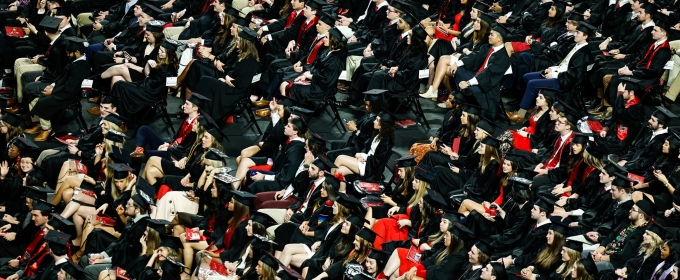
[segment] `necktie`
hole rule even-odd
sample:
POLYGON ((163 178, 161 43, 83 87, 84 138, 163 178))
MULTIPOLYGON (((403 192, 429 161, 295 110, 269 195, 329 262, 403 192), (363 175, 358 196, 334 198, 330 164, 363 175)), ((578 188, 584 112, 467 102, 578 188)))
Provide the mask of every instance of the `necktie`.
POLYGON ((558 67, 564 65, 566 62, 567 64, 568 59, 570 59, 573 54, 574 54, 577 49, 577 48, 578 47, 574 46, 568 55, 562 60, 558 66, 558 67))
POLYGON ((537 225, 534 225, 533 229, 532 230, 532 231, 537 229, 537 225))
POLYGON ((129 27, 133 27, 138 24, 138 18, 134 18, 130 25, 129 26, 129 27))
POLYGON ((617 4, 615 7, 616 11, 617 10, 620 8, 620 4, 617 4))
POLYGON ((311 187, 311 188, 307 195, 305 199, 298 210, 299 211, 303 210, 304 207, 306 209, 305 205, 306 205, 310 198, 316 187, 316 185, 313 181, 311 187))
POLYGON ((403 38, 403 37, 401 34, 398 39, 400 42, 403 38))
POLYGON ((50 45, 47 50, 46 53, 46 55, 49 55, 51 49, 53 45, 50 45))
POLYGON ((488 53, 485 59, 483 64, 480 67, 476 73, 478 74, 484 70, 485 66, 486 66, 488 61, 494 50, 495 49, 491 48, 488 53))
POLYGON ((642 32, 643 30, 643 28, 641 26, 639 29, 639 32, 642 32))
POLYGON ((374 8, 375 13, 376 12, 377 12, 379 8, 376 6, 374 8))

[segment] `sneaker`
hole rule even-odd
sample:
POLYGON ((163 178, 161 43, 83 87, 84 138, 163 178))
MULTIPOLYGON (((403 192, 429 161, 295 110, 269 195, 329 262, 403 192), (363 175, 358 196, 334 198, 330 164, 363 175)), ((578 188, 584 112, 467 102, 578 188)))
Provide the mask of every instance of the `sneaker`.
POLYGON ((129 155, 131 156, 129 157, 136 158, 141 158, 145 156, 144 153, 144 148, 142 147, 136 147, 135 151, 129 155))
POLYGON ((438 103, 437 106, 440 108, 449 109, 452 107, 449 107, 447 102, 440 102, 442 103, 438 103))
POLYGON ((418 95, 422 98, 437 98, 438 96, 438 90, 434 90, 431 85, 427 92, 423 93, 418 95))

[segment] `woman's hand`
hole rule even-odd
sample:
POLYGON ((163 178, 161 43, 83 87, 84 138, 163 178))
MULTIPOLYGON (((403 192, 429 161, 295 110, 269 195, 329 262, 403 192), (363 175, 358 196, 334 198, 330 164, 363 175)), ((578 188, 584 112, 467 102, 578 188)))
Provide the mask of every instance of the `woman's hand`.
POLYGON ((309 229, 309 225, 308 221, 303 222, 299 227, 299 229, 304 235, 309 229))
POLYGON ((354 155, 356 156, 355 157, 359 162, 363 162, 362 163, 366 161, 365 157, 364 159, 363 156, 363 155, 359 153, 358 153, 354 155))
POLYGON ((102 143, 95 145, 95 154, 98 155, 102 155, 104 150, 104 144, 102 143))
POLYGON ((353 131, 352 132, 357 130, 357 127, 355 122, 353 121, 348 121, 346 125, 349 131, 353 131))
POLYGON ((141 240, 139 240, 142 247, 142 252, 145 252, 147 247, 147 239, 146 235, 144 235, 139 239, 141 240))
POLYGON ((181 169, 184 169, 186 165, 187 158, 186 157, 179 160, 180 161, 175 161, 175 166, 181 169))
POLYGON ((4 179, 7 174, 8 174, 9 170, 9 166, 7 161, 3 161, 0 165, 0 178, 4 179))
POLYGON ((380 198, 381 198, 382 201, 386 204, 392 205, 396 205, 396 204, 391 197, 390 197, 386 195, 382 194, 380 198))
POLYGON ((316 252, 320 246, 321 245, 321 241, 317 241, 310 247, 312 248, 310 248, 312 252, 316 252))
POLYGON ((224 63, 223 63, 219 60, 215 60, 214 63, 214 65, 218 71, 223 72, 224 72, 223 65, 224 67, 224 63))
POLYGON ((95 211, 95 215, 105 212, 108 207, 108 204, 106 203, 101 206, 95 211))
POLYGON ((668 184, 669 182, 666 176, 659 170, 654 170, 653 173, 654 176, 664 185, 668 184))
POLYGON ((232 78, 228 75, 226 75, 224 79, 220 78, 220 82, 221 81, 232 87, 236 87, 235 86, 232 82, 234 79, 232 78))
POLYGON ((400 229, 404 227, 405 226, 411 227, 412 224, 410 220, 406 219, 403 219, 398 221, 398 225, 400 229))
POLYGON ((80 150, 74 145, 67 145, 67 148, 70 154, 75 155, 80 150))
POLYGON ((116 212, 118 216, 122 216, 125 212, 125 207, 122 205, 118 205, 116 208, 116 212))
POLYGON ((389 209, 387 213, 389 217, 392 217, 395 213, 395 212, 399 211, 400 207, 398 206, 393 206, 393 207, 389 209))
POLYGON ((495 222, 495 218, 491 216, 491 215, 487 213, 484 213, 482 214, 484 218, 491 222, 495 222))
POLYGON ((199 53, 201 54, 202 58, 206 58, 210 56, 212 48, 204 47, 203 46, 199 48, 199 53))
POLYGON ((147 63, 148 64, 150 68, 156 68, 157 64, 156 61, 152 60, 148 60, 147 63))
POLYGON ((322 266, 322 270, 326 270, 332 263, 331 264, 331 259, 329 258, 328 257, 322 266))
POLYGON ((193 184, 190 180, 191 177, 190 174, 187 174, 186 176, 182 178, 180 182, 183 186, 188 187, 193 186, 193 184))
POLYGON ((114 58, 121 57, 123 56, 123 52, 121 51, 116 52, 114 54, 114 58))

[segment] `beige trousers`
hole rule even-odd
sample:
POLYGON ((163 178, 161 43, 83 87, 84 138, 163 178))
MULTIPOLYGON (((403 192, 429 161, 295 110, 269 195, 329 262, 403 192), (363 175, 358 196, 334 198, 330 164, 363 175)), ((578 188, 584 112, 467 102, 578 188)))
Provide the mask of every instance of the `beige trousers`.
MULTIPOLYGON (((680 57, 677 53, 670 58, 674 64, 673 69, 665 71, 663 78, 667 81, 667 85, 669 86, 665 95, 663 95, 673 102, 677 97, 680 92, 680 79, 677 79, 677 77, 680 73, 680 57)), ((672 50, 680 50, 680 40, 679 40, 669 42, 670 46, 672 50)))
POLYGON ((185 28, 186 27, 168 27, 163 30, 163 34, 165 35, 165 38, 169 38, 171 39, 178 40, 178 38, 181 33, 185 28))
MULTIPOLYGON (((51 128, 51 122, 48 120, 43 119, 35 116, 32 116, 32 118, 35 122, 36 118, 39 119, 39 124, 43 130, 50 130, 51 128)), ((34 98, 29 104, 29 111, 33 109, 33 108, 40 98, 34 98)))
POLYGON ((27 58, 20 58, 15 60, 14 71, 16 79, 17 93, 18 101, 21 102, 23 95, 23 86, 21 80, 23 73, 34 71, 40 71, 46 68, 38 64, 34 64, 27 58))
MULTIPOLYGON (((88 24, 92 24, 94 22, 89 18, 94 15, 91 13, 82 13, 77 16, 77 19, 78 33, 81 27, 88 24)), ((79 35, 86 39, 82 34, 79 35)))
POLYGON ((353 75, 356 70, 360 65, 361 60, 364 56, 348 56, 346 60, 346 79, 347 81, 351 81, 353 75))

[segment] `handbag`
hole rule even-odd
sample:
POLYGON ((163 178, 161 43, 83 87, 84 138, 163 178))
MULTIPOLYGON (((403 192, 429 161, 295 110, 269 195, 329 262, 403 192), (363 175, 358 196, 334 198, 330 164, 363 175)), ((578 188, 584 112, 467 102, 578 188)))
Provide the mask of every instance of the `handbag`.
POLYGON ((186 242, 187 241, 194 242, 201 241, 205 241, 206 239, 204 235, 203 237, 200 233, 200 232, 193 231, 192 229, 187 229, 185 233, 186 242))
POLYGON ((106 226, 114 227, 117 223, 117 220, 114 218, 108 215, 104 214, 97 214, 95 217, 96 220, 103 225, 106 226))

